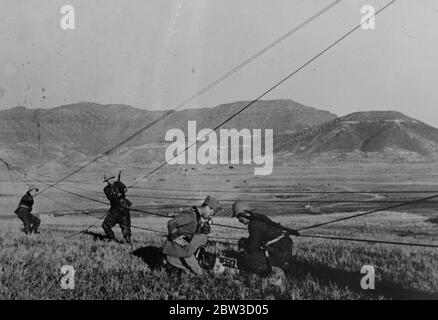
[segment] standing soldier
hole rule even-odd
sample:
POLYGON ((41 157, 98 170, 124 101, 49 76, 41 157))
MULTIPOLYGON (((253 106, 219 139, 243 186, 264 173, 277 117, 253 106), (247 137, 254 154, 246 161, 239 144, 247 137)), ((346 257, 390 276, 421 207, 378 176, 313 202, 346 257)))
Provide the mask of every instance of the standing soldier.
POLYGON ((120 172, 117 181, 115 181, 115 175, 104 176, 104 182, 108 183, 104 190, 105 195, 110 202, 110 209, 102 225, 106 235, 109 239, 113 240, 115 239, 115 235, 111 228, 118 224, 119 224, 124 238, 127 243, 131 243, 131 231, 130 227, 131 225, 130 212, 129 207, 133 204, 126 198, 127 186, 120 181, 120 172))
POLYGON ((171 265, 189 272, 192 272, 198 275, 202 275, 203 271, 198 262, 195 256, 195 252, 202 246, 206 245, 208 237, 207 234, 210 233, 210 221, 213 216, 222 209, 218 200, 213 197, 207 196, 201 207, 193 207, 189 210, 182 213, 168 222, 168 239, 163 248, 163 253, 167 256, 167 260, 171 265))
POLYGON ((233 212, 232 217, 236 217, 243 224, 248 226, 249 237, 239 239, 239 247, 245 251, 244 255, 239 259, 238 264, 240 269, 261 274, 266 274, 272 270, 268 270, 273 266, 281 268, 285 268, 292 256, 292 241, 289 236, 289 233, 299 237, 298 231, 292 230, 286 234, 281 226, 268 218, 267 216, 253 212, 251 206, 246 201, 236 201, 233 205, 233 212))
POLYGON ((24 232, 27 234, 34 232, 35 234, 39 233, 38 230, 41 220, 37 217, 31 214, 33 207, 34 202, 34 198, 39 190, 35 186, 30 186, 26 194, 22 197, 18 207, 15 211, 19 219, 23 222, 24 226, 24 232))

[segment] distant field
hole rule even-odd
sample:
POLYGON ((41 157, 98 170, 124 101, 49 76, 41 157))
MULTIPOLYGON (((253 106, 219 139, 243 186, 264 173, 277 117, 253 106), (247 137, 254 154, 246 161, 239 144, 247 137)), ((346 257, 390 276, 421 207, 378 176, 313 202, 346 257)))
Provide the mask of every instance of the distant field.
MULTIPOLYGON (((434 163, 417 163, 403 164, 346 162, 322 163, 285 162, 280 159, 272 175, 266 177, 253 175, 252 166, 210 166, 170 166, 163 168, 159 175, 154 175, 129 191, 129 196, 135 207, 153 209, 166 213, 170 211, 200 203, 206 195, 214 195, 224 203, 226 209, 223 214, 228 215, 233 201, 237 199, 244 199, 254 203, 258 209, 271 215, 284 214, 309 214, 349 212, 379 208, 395 204, 400 201, 407 201, 438 194, 438 165, 434 163), (327 194, 331 191, 340 192, 358 192, 354 193, 327 194), (360 193, 360 191, 371 191, 371 193, 360 193), (304 192, 323 192, 313 194, 304 192)), ((100 213, 106 211, 106 206, 53 188, 36 198, 35 213, 65 213, 76 214, 83 211, 100 213)), ((91 169, 62 183, 56 187, 102 201, 106 201, 103 191, 102 171, 91 169)), ((12 215, 21 196, 28 185, 14 176, 11 182, 6 173, 1 175, 0 192, 3 196, 0 202, 0 216, 12 215)), ((406 208, 433 216, 438 213, 438 198, 406 208)), ((126 168, 121 167, 123 171, 123 181, 128 185, 134 184, 134 179, 144 175, 148 169, 126 168)), ((39 177, 50 182, 56 181, 55 177, 39 177)), ((29 179, 28 183, 36 183, 29 179)), ((41 183, 37 183, 41 187, 45 186, 41 183)))

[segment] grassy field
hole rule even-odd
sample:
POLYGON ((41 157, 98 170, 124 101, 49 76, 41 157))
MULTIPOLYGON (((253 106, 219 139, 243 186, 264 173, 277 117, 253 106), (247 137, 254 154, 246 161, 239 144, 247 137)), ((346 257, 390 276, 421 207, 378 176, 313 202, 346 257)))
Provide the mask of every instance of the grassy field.
MULTIPOLYGON (((88 217, 80 220, 74 217, 47 218, 43 219, 41 234, 28 236, 21 233, 18 221, 11 219, 3 220, 0 229, 0 299, 232 299, 265 299, 269 293, 262 290, 260 277, 245 275, 216 275, 208 269, 204 277, 198 277, 187 274, 170 273, 163 269, 151 270, 142 259, 133 254, 134 250, 150 246, 160 247, 165 239, 159 234, 133 229, 134 243, 130 245, 95 240, 89 235, 81 234, 75 237, 66 237, 95 222, 96 218, 88 217), (76 270, 74 290, 63 290, 60 285, 62 275, 60 271, 63 265, 72 265, 76 270)), ((294 238, 294 257, 291 268, 287 270, 288 282, 286 292, 276 299, 438 299, 438 249, 400 247, 387 245, 294 238), (361 269, 363 265, 373 265, 376 272, 376 290, 360 289, 361 269)), ((438 241, 437 226, 422 216, 397 212, 385 212, 368 217, 344 222, 313 230, 307 234, 324 234, 393 240, 408 242, 412 241, 428 243, 438 241)), ((274 217, 277 221, 296 228, 342 216, 333 214, 316 216, 302 215, 274 217)), ((167 218, 133 218, 133 225, 153 228, 165 231, 167 218)), ((226 229, 214 226, 212 236, 238 238, 245 235, 245 231, 226 229)), ((235 248, 220 244, 210 246, 208 250, 231 250, 235 248)), ((216 219, 217 223, 237 225, 233 219, 221 217, 216 219)), ((99 223, 91 230, 99 233, 99 223)))

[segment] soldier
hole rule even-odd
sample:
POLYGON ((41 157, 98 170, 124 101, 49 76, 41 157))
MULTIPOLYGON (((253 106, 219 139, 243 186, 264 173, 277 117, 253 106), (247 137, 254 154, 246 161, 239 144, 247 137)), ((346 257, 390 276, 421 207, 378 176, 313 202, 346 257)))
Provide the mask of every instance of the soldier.
POLYGON ((286 234, 279 224, 274 222, 264 215, 253 212, 251 206, 246 201, 236 201, 233 205, 233 212, 232 217, 236 217, 243 224, 248 226, 249 237, 239 239, 239 248, 243 249, 245 252, 238 262, 239 269, 261 274, 267 274, 272 266, 283 268, 287 266, 292 254, 292 241, 288 235, 289 233, 299 237, 298 231, 292 230, 286 234))
POLYGON ((115 240, 115 235, 111 228, 118 224, 119 224, 124 238, 127 243, 131 243, 131 231, 130 227, 131 225, 130 212, 129 208, 132 204, 126 197, 127 187, 120 180, 120 172, 117 182, 114 175, 104 176, 104 182, 108 183, 104 190, 105 195, 110 202, 110 209, 102 225, 106 235, 111 240, 115 240))
POLYGON ((33 210, 34 199, 33 199, 39 190, 35 186, 30 186, 26 194, 22 197, 18 207, 15 211, 19 219, 23 222, 24 226, 24 231, 27 235, 33 232, 38 235, 38 228, 41 222, 39 218, 31 214, 32 208, 33 210))
POLYGON ((213 216, 222 209, 218 200, 213 197, 207 196, 201 207, 193 207, 189 210, 182 213, 168 222, 168 239, 163 248, 163 252, 166 256, 168 263, 183 270, 194 273, 198 275, 202 275, 203 271, 198 262, 195 253, 199 248, 206 245, 208 239, 207 234, 210 233, 210 223, 213 216))

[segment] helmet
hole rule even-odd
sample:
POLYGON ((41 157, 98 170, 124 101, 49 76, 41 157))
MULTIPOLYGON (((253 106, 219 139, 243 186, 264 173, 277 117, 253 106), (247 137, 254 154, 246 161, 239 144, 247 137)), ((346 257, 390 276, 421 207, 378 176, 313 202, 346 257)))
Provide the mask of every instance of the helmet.
POLYGON ((203 206, 207 206, 211 208, 213 210, 217 212, 221 210, 222 208, 219 202, 216 198, 209 196, 207 196, 203 203, 203 206))
POLYGON ((232 217, 236 217, 240 215, 241 214, 252 211, 252 208, 248 202, 244 201, 237 201, 233 203, 233 210, 232 217))

